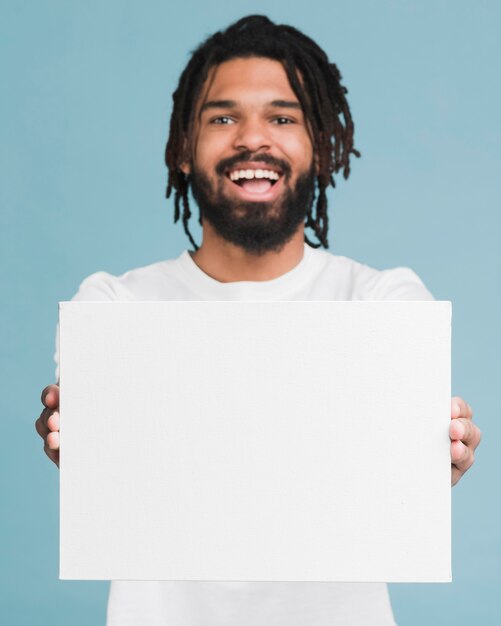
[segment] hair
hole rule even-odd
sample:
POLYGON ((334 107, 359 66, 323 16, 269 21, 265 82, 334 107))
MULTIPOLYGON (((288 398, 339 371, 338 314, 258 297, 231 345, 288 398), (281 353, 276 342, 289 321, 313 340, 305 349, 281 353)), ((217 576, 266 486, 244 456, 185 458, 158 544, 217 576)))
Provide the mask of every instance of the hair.
MULTIPOLYGON (((305 242, 315 248, 322 246, 328 248, 327 234, 328 230, 327 201, 326 190, 329 185, 335 186, 334 175, 341 170, 345 180, 350 176, 350 154, 360 157, 360 152, 354 148, 354 126, 346 96, 347 90, 341 83, 341 75, 336 65, 329 62, 327 55, 313 40, 294 27, 275 24, 268 17, 261 15, 250 15, 239 20, 223 31, 216 32, 196 48, 180 78, 178 86, 173 95, 173 108, 170 123, 170 132, 165 152, 165 161, 168 171, 167 199, 175 189, 174 204, 174 224, 179 220, 182 208, 182 222, 186 233, 195 250, 199 249, 190 232, 188 224, 191 216, 188 195, 190 184, 190 177, 180 170, 180 166, 186 160, 190 134, 193 127, 196 104, 212 67, 234 58, 264 57, 282 62, 291 86, 297 97, 310 124, 313 138, 313 148, 318 160, 316 205, 308 207, 304 227, 311 227, 319 243, 312 243, 305 234, 305 242)), ((199 224, 203 223, 199 208, 199 224)))

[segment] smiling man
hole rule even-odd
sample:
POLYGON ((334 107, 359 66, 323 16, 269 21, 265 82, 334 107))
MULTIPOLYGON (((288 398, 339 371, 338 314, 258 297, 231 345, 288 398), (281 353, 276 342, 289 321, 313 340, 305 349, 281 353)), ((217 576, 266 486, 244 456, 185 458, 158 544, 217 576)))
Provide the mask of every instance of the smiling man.
POLYGON ((181 170, 191 178, 191 186, 194 197, 207 224, 203 245, 203 252, 215 234, 251 255, 251 259, 270 251, 277 253, 295 237, 301 250, 304 237, 300 228, 313 199, 315 180, 311 131, 281 63, 271 59, 251 57, 232 59, 212 68, 205 91, 195 112, 195 124, 192 137, 192 154, 189 160, 181 165, 181 170))
MULTIPOLYGON (((264 16, 249 16, 209 38, 193 54, 176 88, 166 159, 169 172, 167 195, 175 191, 175 222, 181 218, 194 250, 185 252, 178 258, 136 269, 118 277, 100 271, 84 280, 74 300, 429 300, 433 298, 415 273, 406 267, 380 271, 317 248, 327 248, 327 189, 338 172, 349 175, 351 155, 359 156, 353 145, 353 124, 339 70, 313 41, 292 27, 274 24, 264 16), (200 248, 190 233, 190 189, 198 207, 204 236, 200 248), (311 228, 318 243, 309 241, 304 228, 311 228)), ((395 624, 385 584, 213 582, 152 582, 113 581, 108 606, 108 626, 223 625, 329 626, 334 624, 383 626, 395 624)), ((480 430, 473 424, 471 407, 460 398, 452 398, 450 436, 453 485, 472 464, 474 451, 480 440, 480 430)), ((48 457, 59 464, 59 387, 52 384, 41 393, 45 408, 36 423, 48 457)))

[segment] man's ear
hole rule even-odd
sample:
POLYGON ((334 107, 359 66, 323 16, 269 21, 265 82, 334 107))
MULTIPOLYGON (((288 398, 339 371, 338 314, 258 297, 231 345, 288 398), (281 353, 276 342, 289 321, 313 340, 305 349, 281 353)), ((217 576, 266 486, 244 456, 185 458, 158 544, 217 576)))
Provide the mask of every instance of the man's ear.
POLYGON ((181 164, 180 162, 179 168, 187 177, 191 172, 191 163, 188 138, 187 140, 186 136, 183 140, 182 157, 181 164))
POLYGON ((179 165, 179 169, 187 176, 191 173, 191 168, 190 164, 186 161, 184 161, 179 165))

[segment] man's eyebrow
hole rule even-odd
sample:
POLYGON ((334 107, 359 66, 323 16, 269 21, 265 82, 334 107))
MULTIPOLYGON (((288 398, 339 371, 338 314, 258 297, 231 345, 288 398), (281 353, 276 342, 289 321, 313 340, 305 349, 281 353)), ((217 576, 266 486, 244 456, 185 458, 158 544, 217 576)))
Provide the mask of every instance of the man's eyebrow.
POLYGON ((200 114, 206 110, 211 109, 222 109, 235 108, 237 105, 236 101, 230 100, 213 100, 203 103, 205 104, 201 107, 200 114))
POLYGON ((274 100, 269 104, 274 107, 283 108, 302 109, 301 105, 298 101, 278 100, 274 100))
MULTIPOLYGON (((201 108, 200 114, 209 109, 222 109, 237 108, 237 102, 233 100, 212 100, 205 102, 201 108)), ((277 99, 270 102, 269 105, 273 107, 279 108, 302 109, 301 105, 298 101, 294 101, 284 100, 277 99)))

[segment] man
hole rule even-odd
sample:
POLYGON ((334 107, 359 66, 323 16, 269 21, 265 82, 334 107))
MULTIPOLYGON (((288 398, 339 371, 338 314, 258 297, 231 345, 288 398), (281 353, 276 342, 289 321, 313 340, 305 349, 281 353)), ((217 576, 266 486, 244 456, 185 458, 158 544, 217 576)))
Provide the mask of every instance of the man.
MULTIPOLYGON (((339 71, 313 41, 292 27, 275 25, 264 16, 249 16, 209 38, 193 54, 176 89, 166 159, 169 175, 167 197, 175 191, 175 222, 180 218, 195 251, 115 277, 102 272, 90 276, 82 284, 74 300, 239 300, 244 299, 322 300, 420 300, 433 298, 416 275, 407 268, 380 271, 314 248, 328 247, 326 190, 339 170, 348 178, 351 155, 359 156, 353 145, 354 128, 339 71), (190 210, 188 192, 190 188, 199 208, 204 240, 198 248, 189 231, 190 210), (311 228, 319 244, 308 241, 304 228, 311 228)), ((108 606, 108 625, 275 624, 321 626, 329 624, 394 624, 385 584, 198 582, 151 582, 113 581, 108 606)), ((451 399, 451 481, 454 485, 473 462, 473 453, 480 440, 480 430, 473 424, 471 407, 459 397, 451 399)), ((44 440, 46 454, 58 465, 59 453, 59 386, 51 385, 41 393, 45 408, 37 422, 37 430, 44 440)))

